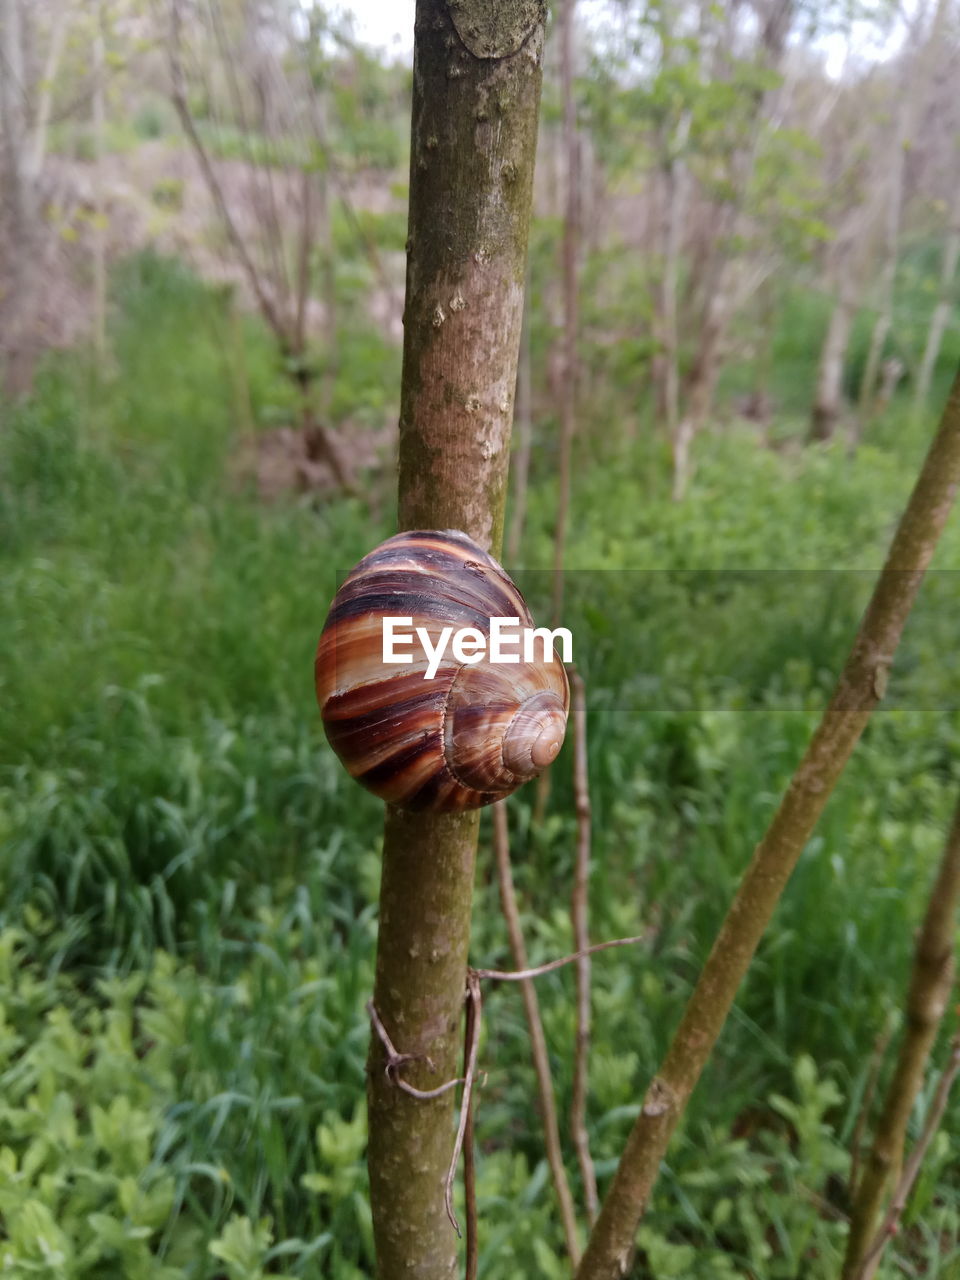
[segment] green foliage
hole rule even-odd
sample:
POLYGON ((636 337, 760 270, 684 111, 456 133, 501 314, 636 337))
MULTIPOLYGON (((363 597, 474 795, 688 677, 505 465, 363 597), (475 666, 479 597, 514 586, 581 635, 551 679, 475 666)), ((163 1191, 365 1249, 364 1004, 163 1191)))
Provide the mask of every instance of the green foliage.
POLYGON ((173 1062, 169 1043, 144 1044, 137 1035, 133 1004, 143 985, 142 977, 100 983, 101 1001, 84 995, 68 980, 54 976, 46 979, 25 959, 18 931, 8 929, 0 937, 0 1083, 5 1101, 0 1116, 0 1221, 4 1237, 4 1269, 12 1274, 65 1278, 128 1277, 132 1280, 173 1280, 182 1274, 175 1261, 187 1259, 192 1234, 186 1221, 170 1252, 171 1266, 162 1262, 156 1250, 174 1201, 173 1175, 152 1160, 165 1100, 171 1088, 173 1062))
MULTIPOLYGON (((0 448, 0 902, 0 1217, 13 1275, 360 1278, 372 1267, 362 1102, 382 808, 348 782, 322 740, 309 677, 317 632, 337 577, 388 530, 357 501, 257 503, 230 470, 239 432, 234 370, 246 371, 255 430, 289 414, 287 381, 261 328, 172 262, 149 255, 124 263, 114 278, 113 372, 97 377, 77 354, 50 359, 29 399, 5 410, 0 448)), ((590 263, 584 351, 599 394, 586 399, 567 592, 577 660, 587 679, 594 832, 591 929, 596 938, 641 933, 640 945, 596 958, 589 1128, 601 1180, 607 1179, 740 872, 803 748, 851 635, 929 432, 897 412, 852 461, 837 448, 799 450, 788 414, 771 450, 745 429, 705 435, 689 502, 670 502, 666 446, 643 420, 632 444, 608 427, 633 415, 642 349, 601 340, 605 316, 626 308, 643 281, 611 256, 590 263)), ((875 1034, 903 995, 911 942, 957 787, 959 693, 955 668, 957 528, 951 528, 894 674, 889 709, 877 716, 803 857, 673 1149, 641 1237, 640 1276, 825 1277, 836 1273, 852 1134, 875 1034)), ((487 992, 478 1117, 482 1276, 564 1275, 563 1247, 538 1124, 520 992, 506 983, 487 992)), ((534 830, 527 791, 511 802, 516 879, 533 963, 571 949, 567 897, 575 838, 568 749, 555 769, 548 817, 534 830)), ((398 353, 360 324, 368 266, 344 237, 337 287, 358 312, 341 318, 336 413, 378 426, 388 412, 398 353)), ((883 1275, 948 1274, 957 1261, 956 1103, 883 1275)), ((773 366, 779 394, 800 415, 823 305, 796 285, 784 295, 773 366)), ((574 976, 564 970, 539 983, 561 1111, 570 1104, 574 976)), ((524 564, 549 564, 554 513, 552 433, 539 419, 524 564)), ((484 823, 472 950, 475 963, 510 965, 484 823)), ((518 575, 540 612, 550 584, 532 568, 518 575)), ((534 240, 534 275, 550 270, 549 226, 534 240)), ((533 346, 542 356, 553 337, 546 314, 534 311, 533 346)), ((371 223, 384 248, 395 247, 397 225, 371 223)))
POLYGON ((159 208, 178 211, 182 209, 184 192, 184 182, 180 179, 169 177, 158 180, 154 185, 151 191, 151 199, 159 208))
POLYGON ((138 137, 144 140, 157 139, 175 133, 177 128, 176 112, 172 104, 164 97, 156 95, 147 95, 141 99, 133 118, 133 128, 138 137))

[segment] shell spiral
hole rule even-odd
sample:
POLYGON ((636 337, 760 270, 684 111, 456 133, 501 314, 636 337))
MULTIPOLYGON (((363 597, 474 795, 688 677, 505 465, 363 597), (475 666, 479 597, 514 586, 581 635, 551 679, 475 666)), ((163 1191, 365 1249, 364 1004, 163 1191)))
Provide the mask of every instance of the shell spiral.
POLYGON ((547 659, 538 636, 534 661, 503 663, 491 663, 486 652, 477 663, 459 663, 448 642, 434 679, 425 679, 428 658, 418 642, 403 650, 413 661, 398 666, 383 663, 383 618, 412 619, 403 632, 424 628, 434 647, 444 629, 476 628, 488 639, 492 617, 517 618, 521 629, 535 626, 520 591, 499 564, 466 535, 456 531, 412 531, 392 537, 360 560, 337 591, 320 638, 315 663, 316 692, 328 741, 351 776, 392 805, 415 810, 456 811, 481 807, 499 800, 542 771, 557 755, 563 740, 569 706, 569 685, 562 662, 552 651, 547 659))

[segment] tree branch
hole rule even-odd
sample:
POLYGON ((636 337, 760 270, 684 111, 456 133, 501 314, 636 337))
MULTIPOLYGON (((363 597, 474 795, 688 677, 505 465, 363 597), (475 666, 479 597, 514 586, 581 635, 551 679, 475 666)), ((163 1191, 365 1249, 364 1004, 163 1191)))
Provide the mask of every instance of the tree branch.
POLYGON ((922 1134, 908 1160, 892 1200, 883 1225, 871 1247, 857 1280, 867 1280, 874 1274, 886 1244, 898 1231, 900 1218, 914 1186, 927 1151, 942 1122, 951 1089, 960 1071, 960 1033, 953 1040, 948 1061, 942 1073, 928 1113, 922 1134))
MULTIPOLYGON (((521 979, 521 988, 530 1040, 530 1049, 537 1081, 539 1106, 543 1125, 546 1154, 559 1205, 567 1250, 573 1269, 578 1265, 582 1251, 577 1229, 576 1214, 563 1159, 555 1096, 550 1068, 548 1050, 533 978, 528 976, 521 979)), ((510 859, 507 811, 505 801, 493 806, 494 844, 502 910, 506 922, 512 956, 518 970, 527 972, 529 963, 513 881, 510 859)))
POLYGON ((718 935, 658 1074, 650 1085, 578 1270, 578 1280, 611 1280, 628 1274, 637 1225, 645 1210, 667 1146, 715 1044, 755 952, 800 855, 885 688, 887 672, 924 575, 960 485, 960 378, 958 374, 936 435, 893 540, 888 556, 832 697, 768 829, 756 849, 718 935))
POLYGON ((589 929, 589 879, 591 848, 591 809, 588 778, 585 693, 583 679, 574 669, 570 674, 574 736, 574 785, 577 831, 575 874, 571 908, 574 942, 578 952, 576 979, 576 1026, 571 1111, 571 1131, 583 1182, 588 1221, 592 1225, 596 1219, 599 1207, 595 1172, 590 1150, 586 1119, 586 1106, 591 1026, 591 971, 589 929))
POLYGON ((870 1280, 879 1261, 879 1253, 870 1248, 886 1188, 898 1177, 910 1115, 923 1083, 928 1060, 948 1002, 954 974, 955 920, 960 891, 960 809, 958 805, 916 945, 907 1004, 906 1028, 895 1069, 855 1199, 841 1280, 870 1280))

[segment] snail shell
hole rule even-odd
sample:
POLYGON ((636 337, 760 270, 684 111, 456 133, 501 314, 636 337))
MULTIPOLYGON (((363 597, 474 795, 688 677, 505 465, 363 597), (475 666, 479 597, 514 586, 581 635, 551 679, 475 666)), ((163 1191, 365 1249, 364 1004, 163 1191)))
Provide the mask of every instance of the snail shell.
POLYGON ((410 634, 423 627, 435 646, 444 627, 473 627, 489 638, 492 617, 518 618, 520 629, 535 625, 522 595, 501 566, 466 535, 456 531, 412 531, 392 537, 364 557, 349 574, 334 599, 319 642, 315 666, 316 689, 327 739, 351 776, 390 804, 413 810, 455 811, 477 808, 499 800, 542 771, 556 756, 563 741, 569 704, 569 686, 563 664, 555 654, 545 662, 541 640, 537 640, 535 661, 513 663, 490 663, 487 653, 476 664, 459 663, 448 644, 434 679, 426 680, 427 658, 419 641, 401 651, 412 656, 412 662, 397 666, 383 663, 383 617, 411 618, 410 634))

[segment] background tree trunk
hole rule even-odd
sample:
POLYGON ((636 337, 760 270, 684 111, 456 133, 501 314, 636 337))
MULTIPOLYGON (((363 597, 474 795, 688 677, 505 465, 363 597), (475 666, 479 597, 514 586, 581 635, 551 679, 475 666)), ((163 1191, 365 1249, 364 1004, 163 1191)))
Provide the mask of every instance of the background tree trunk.
POLYGON ((843 378, 846 358, 856 307, 856 299, 849 262, 841 265, 842 276, 821 352, 810 429, 810 440, 825 441, 832 438, 841 414, 843 399, 843 378))
POLYGON ((562 248, 563 309, 559 476, 553 570, 553 623, 558 624, 563 602, 563 572, 569 504, 573 442, 576 431, 576 404, 578 380, 578 272, 580 229, 580 155, 573 84, 574 70, 574 16, 575 0, 563 0, 560 32, 561 54, 561 87, 563 106, 563 133, 565 160, 565 207, 562 248))
MULTIPOLYGON (((416 13, 407 280, 399 455, 399 528, 459 528, 498 555, 502 537, 542 70, 545 5, 531 0, 451 6, 443 0, 418 0, 416 13)), ((414 1086, 431 1088, 458 1073, 458 1033, 464 989, 479 814, 435 815, 387 810, 374 1004, 399 1051, 430 1056, 435 1070, 416 1062, 406 1074, 414 1086)), ((438 1280, 457 1273, 457 1241, 444 1210, 443 1181, 453 1147, 452 1093, 426 1103, 401 1093, 385 1078, 383 1045, 374 1037, 369 1060, 369 1166, 375 1239, 380 1280, 438 1280)))
POLYGON ((960 178, 958 178, 950 211, 950 224, 944 247, 939 285, 938 299, 931 317, 915 391, 915 412, 922 411, 928 398, 934 370, 938 359, 943 338, 946 331, 955 302, 955 280, 960 254, 960 178))
POLYGON ((665 425, 670 439, 675 439, 679 417, 679 349, 677 307, 677 287, 686 203, 687 182, 686 167, 683 155, 691 124, 691 112, 685 112, 673 136, 664 136, 662 143, 662 178, 660 236, 661 269, 656 294, 660 350, 655 364, 658 414, 665 425))
POLYGON ((882 1254, 873 1248, 886 1189, 895 1186, 899 1178, 910 1115, 923 1085, 928 1061, 950 999, 955 970, 956 907, 960 896, 960 807, 957 808, 916 943, 906 1007, 906 1025, 894 1073, 889 1085, 871 1149, 855 1197, 841 1280, 873 1280, 882 1254))
POLYGON ((948 0, 938 0, 928 33, 913 55, 905 63, 892 143, 892 150, 885 165, 887 180, 878 309, 859 392, 859 426, 861 430, 874 412, 873 401, 885 345, 893 324, 893 311, 903 209, 906 153, 915 134, 916 122, 922 118, 928 94, 931 74, 938 59, 949 7, 948 0))
POLYGON ((28 172, 28 134, 26 116, 23 14, 19 0, 0 0, 0 125, 2 129, 4 163, 2 212, 5 218, 8 242, 15 248, 7 267, 10 279, 0 309, 0 327, 2 331, 5 358, 0 378, 10 394, 20 390, 20 367, 28 313, 31 265, 34 258, 32 250, 32 188, 28 172))
POLYGON ((106 241, 103 158, 105 146, 105 81, 106 69, 103 26, 104 20, 103 3, 98 1, 95 13, 95 24, 93 48, 93 71, 94 77, 92 107, 92 115, 95 161, 94 168, 95 215, 93 269, 93 298, 94 342, 98 362, 102 370, 106 352, 106 241))

